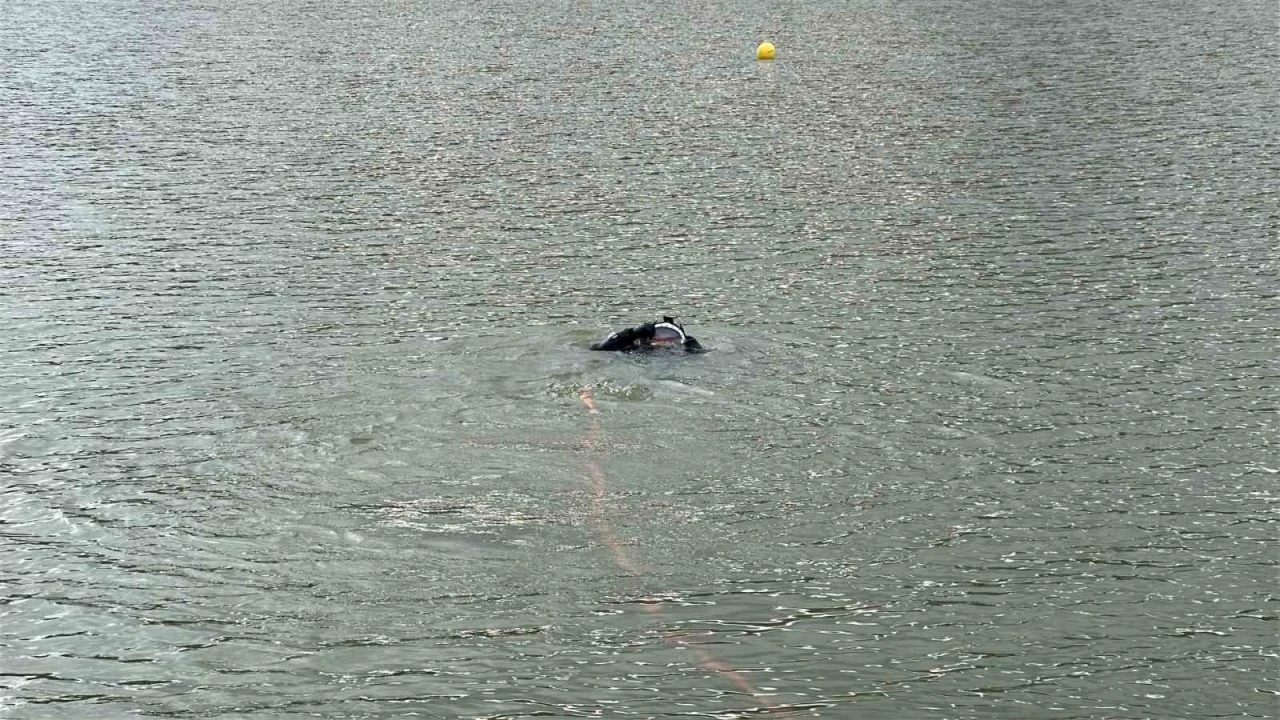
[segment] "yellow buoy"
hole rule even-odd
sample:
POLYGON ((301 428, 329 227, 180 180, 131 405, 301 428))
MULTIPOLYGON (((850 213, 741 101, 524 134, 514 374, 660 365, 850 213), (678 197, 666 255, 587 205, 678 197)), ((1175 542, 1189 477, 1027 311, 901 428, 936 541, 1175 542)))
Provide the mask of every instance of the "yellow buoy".
POLYGON ((773 60, 776 55, 776 50, 773 44, 766 42, 762 42, 757 49, 757 60, 773 60))

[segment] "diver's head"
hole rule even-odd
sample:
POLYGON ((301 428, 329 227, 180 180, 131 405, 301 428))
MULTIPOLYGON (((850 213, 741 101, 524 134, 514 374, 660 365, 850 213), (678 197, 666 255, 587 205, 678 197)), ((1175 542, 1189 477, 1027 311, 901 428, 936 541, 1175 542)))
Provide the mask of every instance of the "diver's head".
POLYGON ((662 322, 654 323, 654 333, 651 344, 661 346, 680 346, 685 343, 686 335, 676 319, 671 317, 664 317, 662 322))

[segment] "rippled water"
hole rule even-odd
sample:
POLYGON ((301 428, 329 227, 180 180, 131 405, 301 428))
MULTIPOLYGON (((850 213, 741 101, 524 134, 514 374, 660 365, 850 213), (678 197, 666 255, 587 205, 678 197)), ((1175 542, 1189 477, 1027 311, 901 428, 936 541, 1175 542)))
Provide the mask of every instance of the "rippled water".
POLYGON ((180 2, 17 0, 0 18, 0 717, 24 718, 204 717, 453 718, 1252 718, 1280 716, 1277 400, 1280 396, 1276 11, 1274 3, 937 2, 689 3, 180 2), (713 352, 692 358, 625 358, 583 350, 606 331, 672 312, 713 352), (775 63, 753 60, 763 38, 780 48, 775 63))

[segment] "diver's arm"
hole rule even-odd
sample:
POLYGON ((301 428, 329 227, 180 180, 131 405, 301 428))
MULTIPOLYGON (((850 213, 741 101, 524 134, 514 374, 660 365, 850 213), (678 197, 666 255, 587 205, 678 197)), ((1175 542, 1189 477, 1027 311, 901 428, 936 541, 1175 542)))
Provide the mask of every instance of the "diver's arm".
POLYGON ((595 343, 590 346, 590 350, 609 351, 617 351, 629 349, 639 340, 652 340, 655 331, 653 323, 646 323, 638 327, 624 329, 613 333, 599 343, 595 343))
POLYGON ((693 336, 686 335, 684 343, 684 348, 687 352, 696 353, 704 352, 704 348, 700 344, 693 336))

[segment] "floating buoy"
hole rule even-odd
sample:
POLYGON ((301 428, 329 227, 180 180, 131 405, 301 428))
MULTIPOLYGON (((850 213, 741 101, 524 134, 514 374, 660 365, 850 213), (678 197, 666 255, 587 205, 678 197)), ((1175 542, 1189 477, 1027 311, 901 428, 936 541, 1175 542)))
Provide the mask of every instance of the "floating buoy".
POLYGON ((776 55, 776 50, 773 44, 766 42, 762 42, 757 49, 757 60, 773 60, 776 55))

